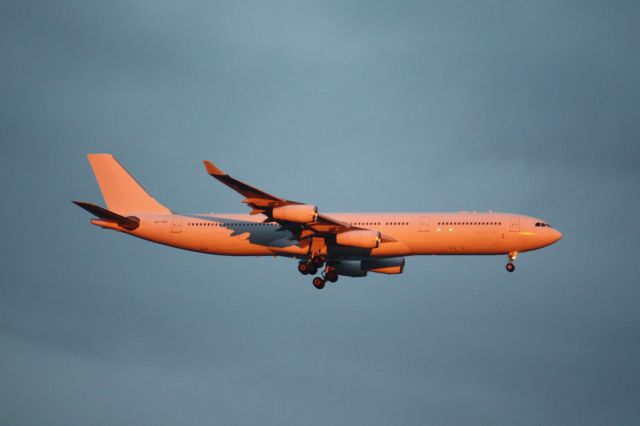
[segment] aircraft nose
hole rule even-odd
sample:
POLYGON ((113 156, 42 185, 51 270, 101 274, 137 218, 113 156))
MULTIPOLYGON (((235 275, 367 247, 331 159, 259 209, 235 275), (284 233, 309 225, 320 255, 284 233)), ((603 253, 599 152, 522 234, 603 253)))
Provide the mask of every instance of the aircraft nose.
POLYGON ((553 243, 557 242, 558 241, 562 238, 562 233, 557 230, 553 229, 553 243))

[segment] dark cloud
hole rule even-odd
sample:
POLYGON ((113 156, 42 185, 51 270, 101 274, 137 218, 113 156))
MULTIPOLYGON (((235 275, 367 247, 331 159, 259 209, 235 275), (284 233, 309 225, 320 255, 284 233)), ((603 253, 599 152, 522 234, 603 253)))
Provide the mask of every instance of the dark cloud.
POLYGON ((638 21, 640 9, 635 2, 491 2, 474 5, 445 2, 248 2, 21 2, 0 5, 0 107, 3 279, 0 285, 0 420, 7 424, 470 424, 637 424, 640 350, 635 256, 640 120, 638 21), (238 177, 285 197, 317 203, 324 211, 489 209, 518 212, 548 219, 564 233, 564 240, 551 248, 521 255, 517 273, 506 275, 502 257, 429 257, 409 259, 403 276, 340 280, 339 286, 317 293, 287 259, 220 258, 179 251, 97 229, 69 200, 101 201, 85 156, 87 152, 113 152, 159 200, 180 212, 242 211, 238 196, 206 176, 199 161, 207 157, 238 177))

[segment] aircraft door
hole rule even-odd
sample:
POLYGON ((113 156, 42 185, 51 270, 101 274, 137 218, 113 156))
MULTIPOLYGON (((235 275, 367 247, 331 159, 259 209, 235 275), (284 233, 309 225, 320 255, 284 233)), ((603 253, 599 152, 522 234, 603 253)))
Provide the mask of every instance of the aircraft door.
POLYGON ((429 228, 430 220, 429 216, 421 216, 420 218, 419 227, 419 231, 422 232, 429 232, 429 228))
POLYGON ((173 215, 171 221, 171 233, 180 233, 181 231, 181 226, 182 218, 181 216, 173 215))
POLYGON ((519 217, 511 217, 510 220, 510 232, 519 232, 520 230, 520 222, 519 217))

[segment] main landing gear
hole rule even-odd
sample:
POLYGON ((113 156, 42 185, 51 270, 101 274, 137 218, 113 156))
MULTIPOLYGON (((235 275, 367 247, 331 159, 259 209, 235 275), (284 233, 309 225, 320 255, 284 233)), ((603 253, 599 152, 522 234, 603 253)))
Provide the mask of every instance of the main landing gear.
MULTIPOLYGON (((324 266, 325 262, 321 257, 317 256, 310 259, 301 261, 298 263, 298 271, 304 275, 315 275, 320 267, 324 266)), ((315 288, 319 289, 323 289, 327 281, 334 283, 337 282, 339 276, 333 268, 334 267, 327 266, 321 277, 314 277, 312 281, 315 288)))
POLYGON ((305 261, 301 261, 298 265, 298 271, 304 275, 310 275, 308 274, 314 275, 316 274, 318 270, 317 266, 311 262, 305 261))
POLYGON ((511 272, 515 271, 515 266, 513 262, 514 261, 515 261, 518 255, 518 252, 509 252, 508 256, 509 260, 509 261, 506 266, 506 270, 509 272, 511 272))
POLYGON ((312 281, 313 284, 316 289, 323 289, 325 286, 325 282, 326 282, 323 278, 319 277, 315 277, 312 281))
POLYGON ((324 275, 326 279, 327 280, 333 283, 337 282, 338 278, 338 274, 332 269, 327 269, 324 275))
POLYGON ((327 267, 324 272, 322 277, 315 277, 312 282, 314 286, 318 289, 322 289, 327 281, 334 283, 338 281, 338 275, 333 268, 327 267))
POLYGON ((299 262, 298 267, 299 272, 305 275, 315 275, 318 271, 324 264, 324 260, 320 257, 317 256, 310 259, 301 261, 299 262))

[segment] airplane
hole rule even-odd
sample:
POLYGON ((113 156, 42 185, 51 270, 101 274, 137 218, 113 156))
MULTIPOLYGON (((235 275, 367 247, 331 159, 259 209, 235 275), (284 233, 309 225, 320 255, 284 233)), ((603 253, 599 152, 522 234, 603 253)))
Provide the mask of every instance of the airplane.
POLYGON ((405 264, 405 257, 419 255, 507 255, 506 271, 515 271, 514 262, 520 253, 542 248, 559 241, 563 235, 544 220, 517 214, 492 212, 467 212, 320 213, 316 205, 297 202, 275 196, 233 178, 208 161, 203 162, 207 173, 243 196, 242 202, 252 210, 247 214, 178 214, 159 203, 129 174, 111 154, 87 154, 107 208, 86 202, 72 202, 95 216, 89 223, 105 229, 110 229, 160 244, 201 253, 234 256, 281 256, 298 260, 297 270, 304 275, 315 275, 324 267, 320 275, 313 278, 312 282, 316 289, 323 289, 327 281, 335 283, 340 276, 363 277, 369 273, 402 274, 405 264))

